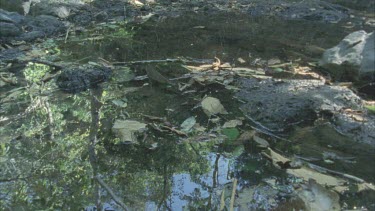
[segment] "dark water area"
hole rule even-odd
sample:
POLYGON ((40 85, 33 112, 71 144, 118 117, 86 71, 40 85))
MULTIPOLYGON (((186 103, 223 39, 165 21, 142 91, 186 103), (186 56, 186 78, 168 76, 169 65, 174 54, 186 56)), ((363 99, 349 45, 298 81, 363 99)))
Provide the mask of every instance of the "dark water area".
POLYGON ((357 29, 346 29, 336 24, 326 24, 318 22, 294 21, 286 21, 273 17, 254 17, 229 13, 213 15, 198 15, 194 13, 178 17, 159 20, 155 17, 141 25, 130 26, 129 30, 134 36, 131 42, 125 39, 117 39, 113 37, 102 41, 80 44, 72 42, 61 48, 73 53, 71 57, 78 58, 89 55, 102 57, 110 61, 124 61, 182 57, 205 58, 212 58, 216 56, 225 61, 231 62, 240 57, 248 60, 249 56, 253 60, 258 57, 265 59, 277 57, 282 60, 290 60, 302 57, 310 59, 316 59, 320 57, 322 50, 333 46, 350 32, 357 29))
MULTIPOLYGON (((238 135, 250 130, 253 124, 245 118, 239 108, 242 103, 233 98, 233 91, 229 90, 222 84, 214 83, 206 85, 196 84, 183 93, 178 91, 175 84, 162 83, 160 79, 143 79, 147 72, 144 64, 116 67, 110 80, 102 84, 98 91, 87 91, 72 95, 58 90, 51 95, 43 93, 58 89, 53 82, 15 89, 2 88, 0 142, 2 178, 14 178, 0 182, 0 208, 6 210, 94 210, 95 197, 99 193, 106 210, 121 210, 103 188, 97 191, 89 161, 88 139, 96 134, 97 171, 106 182, 131 210, 218 210, 224 205, 229 208, 234 179, 240 200, 235 203, 236 210, 290 210, 300 205, 287 202, 293 201, 296 191, 293 186, 299 179, 274 166, 253 143, 237 141, 238 135), (113 129, 115 121, 129 119, 148 124, 147 130, 137 133, 137 143, 124 142, 113 129), (229 113, 211 122, 199 105, 206 96, 218 98, 229 113), (187 137, 170 131, 166 127, 180 129, 182 122, 193 116, 203 131, 190 132, 187 137), (234 130, 225 130, 220 126, 232 119, 242 119, 243 123, 234 130), (92 131, 95 109, 93 103, 96 99, 100 100, 97 130, 92 131)), ((122 62, 180 58, 212 60, 216 57, 235 66, 265 68, 274 61, 306 64, 317 61, 324 50, 337 44, 344 36, 358 28, 346 28, 339 24, 329 24, 301 21, 285 21, 271 17, 256 18, 226 13, 208 16, 192 14, 171 18, 154 17, 142 24, 125 24, 114 28, 104 26, 89 33, 73 37, 66 44, 62 41, 58 46, 60 60, 86 63, 100 58, 112 62, 122 62)), ((281 135, 292 142, 282 142, 271 137, 261 136, 284 155, 319 158, 313 163, 327 168, 357 176, 371 183, 375 182, 374 154, 372 149, 366 150, 330 127, 316 127, 310 125, 281 135), (337 159, 330 163, 321 158, 323 152, 334 152, 337 159)), ((375 209, 373 202, 374 192, 358 194, 354 191, 341 197, 340 205, 351 209, 355 206, 375 209)), ((179 64, 166 62, 153 65, 164 77, 186 84, 190 82, 186 79, 176 79, 189 72, 179 64)), ((50 71, 43 66, 29 68, 39 69, 40 74, 50 71)), ((26 78, 37 77, 25 74, 26 78)))

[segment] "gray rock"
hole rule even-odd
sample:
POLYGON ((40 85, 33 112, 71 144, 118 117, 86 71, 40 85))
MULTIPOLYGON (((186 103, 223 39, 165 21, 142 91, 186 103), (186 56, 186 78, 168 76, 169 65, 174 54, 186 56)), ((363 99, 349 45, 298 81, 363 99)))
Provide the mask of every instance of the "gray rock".
POLYGON ((5 10, 17 12, 22 13, 24 12, 24 8, 23 5, 24 1, 22 0, 0 0, 0 2, 1 8, 5 9, 5 10))
POLYGON ((4 13, 3 14, 0 10, 0 22, 3 22, 14 23, 14 22, 9 16, 4 13))
MULTIPOLYGON (((366 75, 375 73, 375 49, 374 45, 375 39, 374 33, 367 33, 362 30, 351 33, 347 36, 336 46, 325 51, 322 58, 319 63, 321 66, 325 67, 334 68, 335 65, 341 65, 346 64, 350 65, 358 70, 359 75, 366 75)), ((340 68, 339 66, 336 68, 340 68)))
POLYGON ((99 13, 94 16, 94 18, 95 20, 100 22, 102 21, 106 21, 108 18, 108 14, 104 11, 103 11, 99 13))
POLYGON ((63 32, 65 32, 66 28, 64 24, 55 17, 46 15, 41 15, 34 18, 28 20, 26 24, 29 31, 39 31, 44 32, 47 36, 63 32))
POLYGON ((56 83, 60 89, 68 93, 78 93, 84 91, 88 89, 97 87, 101 83, 107 81, 111 77, 112 71, 110 68, 105 67, 101 67, 89 65, 83 65, 78 68, 68 69, 64 69, 61 74, 57 78, 56 83))
POLYGON ((9 62, 13 61, 17 58, 24 56, 24 52, 23 52, 18 48, 10 48, 12 49, 7 49, 0 51, 0 61, 5 62, 9 62))
POLYGON ((240 79, 240 86, 241 90, 235 95, 241 100, 245 102, 241 107, 244 114, 260 124, 261 130, 263 125, 269 132, 278 133, 282 133, 292 129, 296 125, 310 125, 321 116, 329 119, 331 123, 335 128, 354 140, 375 146, 375 120, 374 116, 367 115, 362 106, 362 100, 354 93, 349 89, 345 87, 325 85, 321 80, 278 80, 270 79, 258 81, 257 79, 240 79), (363 111, 364 115, 363 117, 367 122, 358 121, 348 114, 342 111, 347 108, 363 111))
POLYGON ((8 22, 12 23, 19 24, 23 21, 25 17, 15 12, 11 12, 1 9, 0 10, 0 22, 8 22))
POLYGON ((64 6, 60 6, 60 7, 55 8, 54 12, 56 16, 62 19, 63 19, 67 18, 70 14, 70 9, 64 6))
POLYGON ((22 35, 16 38, 16 40, 18 40, 29 41, 27 42, 35 40, 39 38, 43 38, 47 35, 44 32, 40 31, 33 31, 31 32, 23 33, 22 35))
POLYGON ((11 37, 20 35, 22 33, 21 29, 16 26, 15 24, 11 23, 4 22, 0 22, 0 36, 3 37, 11 37))

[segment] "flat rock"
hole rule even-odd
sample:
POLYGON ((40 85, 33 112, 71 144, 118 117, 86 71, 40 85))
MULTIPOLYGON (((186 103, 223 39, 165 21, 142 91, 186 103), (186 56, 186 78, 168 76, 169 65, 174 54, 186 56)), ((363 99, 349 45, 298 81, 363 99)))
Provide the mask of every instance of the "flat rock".
POLYGON ((352 33, 348 35, 336 46, 325 51, 322 58, 319 63, 321 66, 329 68, 335 68, 340 72, 340 65, 349 65, 354 68, 358 71, 359 75, 375 75, 375 33, 366 33, 365 31, 361 30, 352 33))
POLYGON ((0 36, 2 37, 6 37, 17 36, 21 34, 22 33, 21 29, 14 24, 12 23, 4 22, 0 22, 0 36))
POLYGON ((375 146, 375 117, 366 113, 363 108, 362 101, 358 96, 349 89, 345 87, 325 85, 322 81, 316 80, 282 80, 268 79, 264 80, 250 79, 240 79, 239 83, 241 90, 235 95, 241 100, 246 102, 240 108, 246 115, 266 128, 270 131, 275 133, 279 132, 282 133, 287 131, 293 129, 295 125, 311 125, 317 118, 322 117, 329 119, 333 126, 342 133, 357 141, 367 143, 375 146), (348 108, 355 110, 363 111, 363 121, 359 121, 348 113, 342 112, 348 108))

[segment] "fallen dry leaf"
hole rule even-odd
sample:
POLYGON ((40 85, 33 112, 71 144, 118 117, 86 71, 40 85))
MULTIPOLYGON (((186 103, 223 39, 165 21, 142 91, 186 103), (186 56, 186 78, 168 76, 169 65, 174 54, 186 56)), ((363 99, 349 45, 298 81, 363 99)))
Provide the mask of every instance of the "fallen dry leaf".
POLYGON ((204 111, 206 115, 210 117, 210 116, 218 114, 228 114, 224 107, 218 99, 213 97, 205 97, 201 103, 203 110, 204 111))

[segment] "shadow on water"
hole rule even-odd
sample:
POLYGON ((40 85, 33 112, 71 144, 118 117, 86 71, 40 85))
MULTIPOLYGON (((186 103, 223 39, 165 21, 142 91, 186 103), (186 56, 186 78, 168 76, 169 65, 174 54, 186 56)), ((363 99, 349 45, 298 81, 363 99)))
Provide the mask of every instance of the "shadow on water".
POLYGON ((131 43, 125 39, 117 39, 113 37, 106 40, 79 45, 73 42, 64 46, 63 49, 72 53, 69 58, 82 58, 90 55, 94 57, 101 57, 111 61, 124 61, 181 57, 206 58, 212 58, 216 56, 225 61, 231 62, 240 57, 248 61, 245 65, 251 64, 250 61, 259 57, 266 59, 277 57, 283 60, 290 60, 301 57, 315 59, 321 55, 322 49, 332 47, 349 32, 338 25, 298 21, 285 21, 271 17, 250 17, 228 13, 213 15, 198 15, 193 13, 173 18, 152 18, 144 24, 131 26, 129 28, 134 35, 131 43))
MULTIPOLYGON (((232 98, 232 93, 221 84, 195 85, 193 90, 183 94, 176 89, 176 84, 167 84, 157 81, 138 79, 147 74, 142 64, 116 69, 122 74, 129 74, 129 79, 115 74, 111 80, 103 85, 102 103, 96 149, 98 169, 102 177, 115 191, 128 206, 141 210, 219 210, 222 199, 229 203, 231 196, 221 195, 223 189, 229 194, 232 189, 231 185, 234 178, 238 179, 237 189, 253 187, 263 187, 265 180, 273 179, 286 190, 280 194, 270 194, 277 202, 286 201, 293 196, 288 191, 293 185, 287 182, 293 179, 283 171, 273 167, 272 163, 262 157, 253 145, 235 141, 221 134, 219 126, 228 120, 243 117, 239 109, 239 103, 232 98), (149 129, 137 135, 138 144, 129 144, 120 140, 112 130, 113 123, 119 119, 131 119, 147 123, 149 129), (210 129, 214 133, 196 136, 192 139, 177 135, 160 126, 160 122, 171 128, 178 128, 184 120, 194 115, 200 126, 210 129), (230 114, 221 116, 220 122, 208 122, 207 116, 198 105, 206 95, 219 98, 230 114)), ((17 104, 13 98, 2 101, 1 112, 14 119, 1 124, 1 139, 2 179, 0 186, 0 206, 8 210, 32 209, 77 210, 93 204, 95 197, 92 170, 88 161, 91 153, 87 150, 91 119, 90 113, 92 93, 88 92, 72 95, 58 92, 51 96, 41 96, 31 90, 20 89, 16 95, 17 104)), ((237 59, 243 58, 242 66, 263 66, 267 60, 276 58, 285 62, 300 58, 306 61, 314 61, 321 55, 322 49, 330 47, 343 38, 347 31, 339 26, 319 23, 286 22, 270 18, 252 18, 230 14, 207 16, 188 14, 177 18, 154 18, 141 25, 126 26, 126 31, 106 32, 110 36, 94 41, 88 39, 84 42, 71 41, 61 46, 62 59, 87 61, 99 57, 112 62, 174 58, 180 57, 202 59, 212 59, 216 56, 223 61, 239 65, 237 59), (119 38, 119 32, 127 38, 119 38)), ((293 146, 276 144, 280 150, 297 152, 307 157, 321 155, 309 152, 322 150, 321 142, 342 140, 340 136, 330 130, 319 128, 314 131, 304 128, 290 136, 297 144, 293 146), (309 139, 301 145, 298 140, 309 139), (307 151, 298 150, 299 146, 307 151)), ((156 68, 167 78, 176 78, 188 72, 180 65, 170 64, 156 64, 156 68)), ((352 163, 343 162, 342 171, 359 175, 371 182, 375 181, 373 171, 365 161, 363 169, 351 168, 352 163)), ((273 206, 270 201, 249 196, 248 205, 254 210, 269 210, 273 206)), ((116 205, 109 194, 104 190, 99 193, 109 210, 116 205)), ((240 133, 250 129, 250 123, 246 123, 238 128, 240 133)), ((372 202, 363 201, 361 205, 370 206, 372 202)), ((348 203, 354 197, 348 197, 348 203)), ((351 206, 357 204, 355 199, 351 206)))

